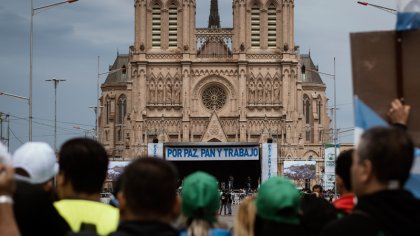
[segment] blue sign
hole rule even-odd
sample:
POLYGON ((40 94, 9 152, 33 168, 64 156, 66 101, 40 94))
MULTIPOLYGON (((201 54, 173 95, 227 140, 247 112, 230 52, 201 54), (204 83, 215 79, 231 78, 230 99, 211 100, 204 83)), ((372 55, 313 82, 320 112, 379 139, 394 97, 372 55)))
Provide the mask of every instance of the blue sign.
POLYGON ((165 154, 166 160, 175 161, 205 160, 259 160, 259 146, 252 146, 250 147, 166 147, 165 154))

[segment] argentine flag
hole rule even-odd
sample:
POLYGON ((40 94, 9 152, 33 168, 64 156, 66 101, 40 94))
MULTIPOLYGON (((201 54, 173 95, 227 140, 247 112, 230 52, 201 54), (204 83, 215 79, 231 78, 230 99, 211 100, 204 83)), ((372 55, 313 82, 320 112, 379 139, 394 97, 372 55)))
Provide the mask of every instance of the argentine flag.
POLYGON ((401 31, 415 29, 420 29, 420 0, 397 0, 398 5, 397 10, 398 8, 397 19, 397 31, 401 31))
MULTIPOLYGON (((355 107, 354 105, 355 111, 355 144, 357 144, 363 131, 372 127, 379 126, 389 126, 386 121, 381 118, 381 117, 362 101, 357 97, 355 97, 355 107)), ((411 175, 409 179, 406 184, 405 188, 412 192, 417 198, 420 198, 420 149, 416 147, 415 152, 415 159, 411 171, 411 175)))

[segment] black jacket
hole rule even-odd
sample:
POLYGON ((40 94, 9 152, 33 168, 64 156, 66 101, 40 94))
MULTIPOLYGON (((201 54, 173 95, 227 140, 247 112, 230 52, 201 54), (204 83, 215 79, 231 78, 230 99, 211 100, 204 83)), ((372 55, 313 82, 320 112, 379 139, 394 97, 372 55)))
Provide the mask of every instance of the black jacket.
POLYGON ((364 196, 358 199, 358 202, 351 214, 344 217, 327 225, 321 234, 325 236, 333 235, 337 236, 344 235, 370 236, 383 235, 388 236, 390 235, 395 236, 412 235, 420 232, 420 200, 414 198, 410 192, 403 190, 386 190, 364 196))
POLYGON ((178 231, 169 225, 160 222, 154 221, 130 221, 126 222, 121 222, 117 230, 117 231, 108 236, 178 236, 178 231))

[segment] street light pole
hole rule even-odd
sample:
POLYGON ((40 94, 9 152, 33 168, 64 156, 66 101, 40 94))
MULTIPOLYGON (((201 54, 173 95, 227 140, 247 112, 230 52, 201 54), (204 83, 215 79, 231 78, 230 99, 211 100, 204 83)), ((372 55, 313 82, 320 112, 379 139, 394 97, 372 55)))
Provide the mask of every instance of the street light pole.
POLYGON ((36 11, 68 3, 73 3, 79 1, 77 0, 69 0, 52 4, 47 5, 35 8, 34 7, 33 0, 31 0, 31 7, 30 28, 30 38, 29 69, 29 98, 28 102, 29 106, 29 120, 29 141, 32 141, 32 106, 33 96, 32 92, 33 88, 32 89, 33 77, 33 18, 36 13, 36 11))
POLYGON ((57 87, 59 83, 59 82, 63 82, 67 80, 58 79, 52 78, 54 79, 49 79, 44 81, 53 82, 54 86, 54 151, 57 153, 56 143, 57 139, 57 87))

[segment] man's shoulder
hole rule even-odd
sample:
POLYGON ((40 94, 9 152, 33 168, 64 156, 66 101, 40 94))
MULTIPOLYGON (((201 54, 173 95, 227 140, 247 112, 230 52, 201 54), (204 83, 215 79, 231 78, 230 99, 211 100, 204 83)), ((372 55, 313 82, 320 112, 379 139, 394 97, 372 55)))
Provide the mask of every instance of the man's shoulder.
POLYGON ((345 235, 354 236, 354 235, 363 236, 374 235, 377 230, 375 223, 366 214, 362 212, 355 211, 350 214, 342 217, 342 218, 335 220, 326 225, 320 235, 323 236, 327 236, 340 235, 347 236, 345 235))

